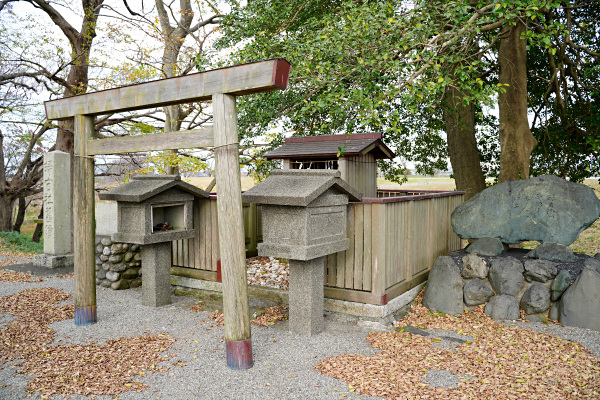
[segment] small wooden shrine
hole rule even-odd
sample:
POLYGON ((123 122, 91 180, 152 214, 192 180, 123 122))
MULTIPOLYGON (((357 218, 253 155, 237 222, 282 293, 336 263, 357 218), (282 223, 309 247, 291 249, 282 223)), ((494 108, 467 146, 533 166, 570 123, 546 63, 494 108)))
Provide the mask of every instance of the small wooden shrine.
POLYGON ((385 158, 392 159, 396 156, 383 142, 381 133, 366 133, 368 134, 332 135, 286 138, 283 146, 265 154, 266 159, 284 159, 283 169, 331 169, 340 171, 342 179, 362 193, 364 197, 377 197, 377 167, 376 160, 385 158))

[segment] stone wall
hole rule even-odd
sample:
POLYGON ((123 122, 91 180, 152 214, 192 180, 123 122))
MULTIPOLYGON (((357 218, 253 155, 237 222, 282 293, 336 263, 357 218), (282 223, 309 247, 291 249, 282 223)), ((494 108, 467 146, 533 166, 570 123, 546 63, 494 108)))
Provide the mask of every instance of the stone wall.
POLYGON ((119 290, 139 287, 142 283, 141 256, 141 250, 140 245, 124 243, 117 243, 112 241, 109 236, 102 236, 96 235, 96 284, 108 288, 119 290))

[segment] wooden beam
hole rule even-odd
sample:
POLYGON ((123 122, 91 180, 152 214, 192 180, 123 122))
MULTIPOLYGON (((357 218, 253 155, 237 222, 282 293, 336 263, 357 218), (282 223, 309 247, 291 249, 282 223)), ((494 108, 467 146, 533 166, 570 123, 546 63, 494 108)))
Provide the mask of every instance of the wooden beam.
POLYGON ((87 157, 86 143, 94 136, 94 117, 78 115, 74 117, 74 136, 73 195, 74 231, 74 281, 75 325, 80 326, 92 324, 97 321, 96 302, 95 239, 95 216, 94 167, 94 159, 87 157))
POLYGON ((119 154, 149 151, 162 151, 166 150, 191 148, 210 147, 214 146, 213 131, 212 127, 208 127, 204 129, 179 131, 163 133, 132 136, 116 137, 110 138, 89 140, 87 145, 88 149, 88 155, 119 154))
POLYGON ((287 88, 290 65, 285 59, 274 59, 219 69, 177 77, 164 79, 76 96, 60 99, 45 102, 46 115, 49 120, 62 120, 72 117, 77 114, 92 115, 123 112, 186 103, 210 100, 213 94, 222 93, 234 95, 243 95, 287 88))
POLYGON ((214 94, 212 103, 214 116, 215 156, 215 173, 218 184, 217 208, 219 247, 223 287, 223 305, 227 359, 227 366, 232 369, 250 369, 253 365, 249 304, 247 285, 244 230, 241 191, 236 103, 235 97, 227 94, 214 94))

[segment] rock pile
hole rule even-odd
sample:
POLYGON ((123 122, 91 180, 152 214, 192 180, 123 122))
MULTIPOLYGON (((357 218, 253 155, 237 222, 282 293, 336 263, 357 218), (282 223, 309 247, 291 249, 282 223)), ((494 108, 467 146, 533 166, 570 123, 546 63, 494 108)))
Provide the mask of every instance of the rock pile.
POLYGON ((455 315, 479 305, 485 304, 485 312, 495 319, 515 320, 521 317, 521 309, 527 314, 526 318, 539 321, 545 318, 557 320, 564 325, 582 327, 600 331, 600 260, 581 254, 570 254, 575 260, 569 262, 544 260, 531 258, 536 254, 519 249, 512 249, 498 256, 481 256, 462 250, 453 252, 450 256, 442 256, 437 259, 430 273, 423 300, 424 305, 433 310, 455 315))
POLYGON ((109 237, 96 236, 96 283, 97 285, 118 290, 133 288, 141 286, 142 282, 141 259, 141 250, 139 245, 113 242, 109 237))

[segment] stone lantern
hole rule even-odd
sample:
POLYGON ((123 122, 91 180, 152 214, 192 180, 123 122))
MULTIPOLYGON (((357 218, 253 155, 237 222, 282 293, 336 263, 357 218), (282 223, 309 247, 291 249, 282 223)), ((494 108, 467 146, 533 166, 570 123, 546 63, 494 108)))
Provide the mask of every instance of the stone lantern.
POLYGON ((361 201, 361 194, 341 179, 339 170, 273 170, 269 178, 244 193, 242 197, 244 202, 262 204, 263 230, 263 242, 258 247, 259 255, 286 258, 290 259, 290 288, 289 293, 290 315, 290 330, 297 333, 311 335, 321 332, 324 327, 323 312, 324 260, 326 255, 346 250, 349 245, 346 227, 347 205, 349 201, 361 201))
POLYGON ((180 176, 156 175, 154 176, 136 176, 129 182, 99 195, 101 200, 117 201, 117 232, 112 236, 115 241, 142 245, 142 269, 143 275, 142 304, 155 307, 170 304, 171 241, 190 238, 196 234, 193 225, 193 204, 195 198, 206 198, 210 195, 202 190, 181 180, 180 176))

